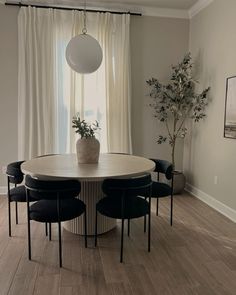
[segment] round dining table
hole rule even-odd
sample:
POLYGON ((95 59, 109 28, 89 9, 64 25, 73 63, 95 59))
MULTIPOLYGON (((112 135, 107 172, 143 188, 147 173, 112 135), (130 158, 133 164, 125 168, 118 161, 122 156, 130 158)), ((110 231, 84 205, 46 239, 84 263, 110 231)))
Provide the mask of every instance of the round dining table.
MULTIPOLYGON (((25 162, 20 166, 24 174, 28 174, 39 179, 50 180, 78 179, 81 183, 81 191, 79 198, 86 204, 87 210, 87 231, 88 235, 94 235, 95 223, 96 204, 104 195, 102 191, 102 183, 105 178, 125 178, 138 176, 153 171, 155 167, 155 163, 147 158, 124 154, 106 153, 100 155, 99 162, 95 164, 78 164, 76 154, 63 154, 42 156, 25 162)), ((80 217, 63 223, 64 228, 71 232, 84 235, 83 218, 80 217)), ((116 220, 100 215, 98 217, 98 235, 109 231, 116 226, 116 220)))

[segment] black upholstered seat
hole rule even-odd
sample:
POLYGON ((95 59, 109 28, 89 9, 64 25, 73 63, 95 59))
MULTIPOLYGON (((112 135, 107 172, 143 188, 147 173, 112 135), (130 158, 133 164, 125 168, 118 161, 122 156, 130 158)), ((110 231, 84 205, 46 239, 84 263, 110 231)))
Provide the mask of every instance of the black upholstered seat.
POLYGON ((61 235, 61 222, 73 219, 80 216, 84 213, 84 221, 85 243, 85 247, 87 247, 86 205, 82 201, 77 198, 79 195, 81 189, 81 185, 79 181, 75 180, 49 181, 36 179, 31 177, 32 176, 27 175, 25 181, 26 190, 27 194, 27 205, 28 227, 28 241, 29 259, 31 259, 31 255, 30 220, 34 220, 39 222, 58 223, 59 243, 59 259, 60 267, 62 266, 61 235), (29 197, 36 201, 31 205, 29 205, 29 197))
POLYGON ((22 202, 26 202, 26 190, 24 185, 20 185, 20 186, 10 189, 10 195, 11 201, 22 202))
POLYGON ((150 205, 151 187, 152 183, 150 175, 146 175, 138 177, 127 179, 107 179, 103 181, 102 189, 106 196, 99 201, 96 205, 95 237, 95 247, 97 244, 97 212, 108 217, 122 220, 121 237, 121 241, 120 262, 124 261, 123 260, 123 244, 124 220, 127 219, 128 220, 148 215, 149 216, 148 229, 148 251, 150 251, 150 221, 151 223, 150 215, 150 205), (149 201, 139 196, 140 195, 144 194, 148 196, 149 192, 149 201))
MULTIPOLYGON (((53 223, 58 222, 58 214, 57 201, 55 200, 41 200, 36 202, 30 206, 30 219, 33 220, 40 222, 48 222, 53 223)), ((70 220, 75 218, 81 215, 85 211, 86 207, 84 203, 80 200, 75 198, 71 199, 62 199, 60 203, 61 208, 60 215, 60 220, 61 222, 70 220)))
POLYGON ((119 219, 122 219, 122 214, 124 219, 129 219, 138 218, 148 214, 149 212, 149 204, 143 198, 139 197, 134 197, 126 198, 124 208, 122 213, 122 204, 119 198, 113 197, 105 197, 97 203, 97 209, 99 213, 108 217, 119 219))
POLYGON ((167 184, 166 183, 158 182, 154 181, 152 185, 152 197, 155 198, 160 198, 168 196, 170 196, 172 192, 172 188, 167 184))

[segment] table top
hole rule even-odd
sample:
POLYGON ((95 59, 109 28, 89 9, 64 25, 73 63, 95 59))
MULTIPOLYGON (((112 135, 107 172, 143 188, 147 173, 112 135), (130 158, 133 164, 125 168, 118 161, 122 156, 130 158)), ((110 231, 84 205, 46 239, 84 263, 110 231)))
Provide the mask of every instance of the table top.
POLYGON ((155 163, 147 158, 123 154, 104 153, 100 155, 98 164, 78 164, 76 154, 53 155, 35 158, 25 162, 20 166, 24 174, 29 174, 32 176, 43 178, 74 179, 89 181, 101 180, 107 178, 119 178, 131 176, 136 176, 144 174, 144 173, 153 171, 155 167, 155 163))

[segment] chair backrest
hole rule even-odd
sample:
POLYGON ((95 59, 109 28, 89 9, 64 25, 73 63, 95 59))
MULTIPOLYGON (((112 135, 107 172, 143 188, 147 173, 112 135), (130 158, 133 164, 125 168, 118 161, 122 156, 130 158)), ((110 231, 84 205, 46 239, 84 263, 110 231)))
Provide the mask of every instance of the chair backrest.
POLYGON ((75 180, 59 180, 55 181, 49 180, 42 180, 35 178, 31 177, 30 175, 26 175, 25 182, 25 186, 27 189, 31 198, 33 198, 36 200, 46 199, 47 200, 53 200, 58 198, 58 197, 62 199, 74 198, 74 197, 78 196, 81 190, 81 185, 79 181, 75 180))
POLYGON ((7 165, 7 168, 6 173, 8 177, 10 183, 16 184, 20 184, 23 180, 24 178, 24 174, 22 172, 20 167, 21 165, 24 161, 16 161, 18 162, 13 162, 7 165))
POLYGON ((168 180, 172 179, 173 175, 173 165, 169 162, 165 160, 157 159, 150 159, 150 160, 154 161, 156 165, 155 168, 154 172, 157 172, 159 176, 159 173, 165 174, 165 176, 168 180))
POLYGON ((102 187, 103 192, 108 196, 114 197, 119 196, 131 197, 134 196, 142 195, 143 193, 149 195, 151 192, 151 188, 152 182, 150 173, 142 176, 132 178, 124 179, 114 179, 112 178, 104 180, 102 187))

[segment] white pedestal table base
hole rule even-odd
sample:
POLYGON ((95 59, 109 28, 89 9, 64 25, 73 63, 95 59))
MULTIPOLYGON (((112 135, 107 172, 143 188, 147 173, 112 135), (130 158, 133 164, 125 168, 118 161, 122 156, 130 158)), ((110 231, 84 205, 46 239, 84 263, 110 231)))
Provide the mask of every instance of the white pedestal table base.
MULTIPOLYGON (((102 181, 81 181, 81 192, 79 198, 86 204, 87 212, 87 235, 95 235, 95 225, 96 203, 103 197, 103 193, 101 189, 102 181)), ((80 217, 63 223, 64 228, 69 231, 76 234, 84 235, 84 213, 80 217)), ((106 233, 112 229, 116 226, 116 219, 109 218, 101 215, 98 212, 98 234, 106 233)))

